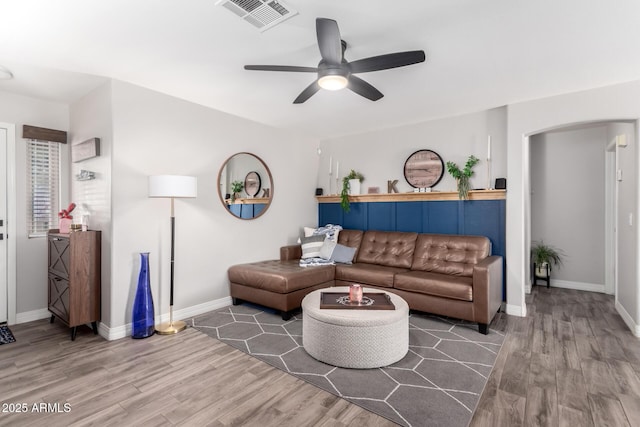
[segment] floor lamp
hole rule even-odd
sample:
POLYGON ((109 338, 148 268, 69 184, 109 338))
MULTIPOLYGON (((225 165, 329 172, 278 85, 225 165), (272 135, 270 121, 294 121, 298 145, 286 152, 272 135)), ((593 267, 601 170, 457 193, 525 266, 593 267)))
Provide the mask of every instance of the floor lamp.
POLYGON ((170 320, 155 327, 156 333, 161 334, 174 334, 186 329, 186 323, 182 321, 173 321, 173 315, 174 293, 174 252, 175 230, 174 198, 195 198, 197 195, 197 181, 196 177, 171 175, 157 175, 155 176, 149 176, 149 197, 156 198, 171 198, 171 264, 170 287, 170 320))

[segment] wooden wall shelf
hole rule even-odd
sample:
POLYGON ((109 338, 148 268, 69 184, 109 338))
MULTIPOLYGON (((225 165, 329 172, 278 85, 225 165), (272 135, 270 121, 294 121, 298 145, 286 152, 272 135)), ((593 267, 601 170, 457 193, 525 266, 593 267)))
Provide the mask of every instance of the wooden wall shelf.
MULTIPOLYGON (((371 194, 366 194, 349 196, 350 202, 390 202, 425 201, 444 201, 459 200, 458 192, 445 192, 433 191, 435 192, 419 193, 415 192, 403 193, 371 194)), ((506 190, 473 190, 469 192, 469 200, 506 200, 506 190)), ((340 195, 328 195, 326 196, 316 196, 319 203, 340 203, 340 195)))
POLYGON ((261 198, 255 197, 257 198, 236 198, 234 202, 233 202, 229 199, 225 200, 225 201, 227 205, 240 204, 267 204, 269 203, 271 199, 269 198, 261 198))

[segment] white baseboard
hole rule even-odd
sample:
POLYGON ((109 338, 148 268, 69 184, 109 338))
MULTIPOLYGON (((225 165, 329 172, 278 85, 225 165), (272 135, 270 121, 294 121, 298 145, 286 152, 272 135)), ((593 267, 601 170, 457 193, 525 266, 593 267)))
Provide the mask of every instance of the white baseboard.
POLYGON ((615 303, 615 307, 617 311, 620 315, 625 323, 629 328, 635 337, 640 337, 640 325, 636 324, 633 319, 621 304, 616 300, 615 303))
POLYGON ((50 318, 51 314, 47 309, 40 309, 26 312, 18 313, 16 315, 16 324, 20 324, 43 319, 50 318))
MULTIPOLYGON (((232 304, 231 298, 230 296, 174 311, 173 316, 175 320, 183 320, 214 310, 228 306, 232 304)), ((109 341, 126 337, 131 335, 132 331, 132 324, 130 323, 120 326, 111 328, 101 323, 99 324, 99 334, 109 341)), ((169 312, 155 317, 156 324, 169 321, 169 312)))
POLYGON ((521 317, 526 317, 526 305, 524 306, 519 306, 510 304, 506 304, 505 306, 507 315, 511 315, 521 317))
MULTIPOLYGON (((552 279, 550 282, 550 286, 553 287, 593 292, 606 293, 605 284, 595 284, 591 283, 570 281, 562 280, 556 280, 552 279)), ((541 284, 537 286, 542 286, 541 284)))

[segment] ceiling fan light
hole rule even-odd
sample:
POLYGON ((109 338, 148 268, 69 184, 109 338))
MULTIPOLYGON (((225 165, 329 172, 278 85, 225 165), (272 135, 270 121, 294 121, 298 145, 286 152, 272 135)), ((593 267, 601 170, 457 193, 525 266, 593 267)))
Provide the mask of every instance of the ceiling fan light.
POLYGON ((321 88, 334 91, 343 89, 348 85, 348 80, 345 76, 339 75, 326 75, 318 79, 318 83, 321 88))

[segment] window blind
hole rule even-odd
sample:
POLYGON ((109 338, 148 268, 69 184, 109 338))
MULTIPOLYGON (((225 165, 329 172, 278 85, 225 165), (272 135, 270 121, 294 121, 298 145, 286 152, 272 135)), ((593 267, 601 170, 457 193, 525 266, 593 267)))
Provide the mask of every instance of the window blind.
POLYGON ((27 217, 28 237, 44 236, 50 228, 57 228, 59 207, 60 189, 60 148, 57 142, 30 140, 27 143, 27 174, 28 178, 27 199, 27 217))

